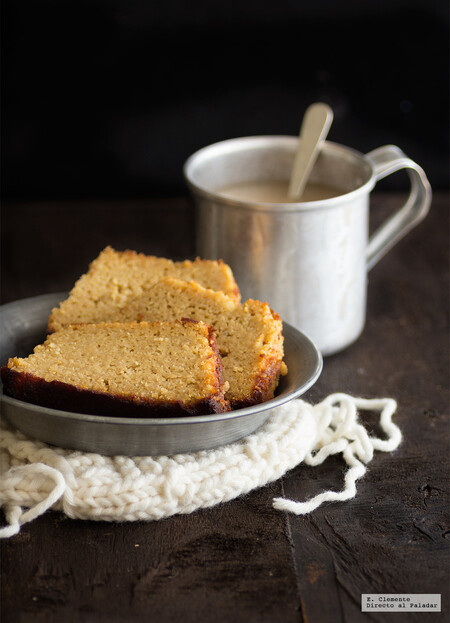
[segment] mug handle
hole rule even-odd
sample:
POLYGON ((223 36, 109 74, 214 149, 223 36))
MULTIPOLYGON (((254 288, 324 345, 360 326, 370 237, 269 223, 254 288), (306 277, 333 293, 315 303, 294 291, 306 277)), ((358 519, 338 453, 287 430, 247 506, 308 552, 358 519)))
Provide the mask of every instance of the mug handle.
POLYGON ((381 179, 401 169, 406 169, 410 180, 411 186, 410 194, 405 204, 381 225, 370 238, 367 247, 367 269, 370 270, 402 237, 423 220, 430 208, 432 194, 429 182, 422 168, 406 156, 401 149, 393 145, 387 145, 369 152, 366 156, 373 168, 376 181, 381 179))

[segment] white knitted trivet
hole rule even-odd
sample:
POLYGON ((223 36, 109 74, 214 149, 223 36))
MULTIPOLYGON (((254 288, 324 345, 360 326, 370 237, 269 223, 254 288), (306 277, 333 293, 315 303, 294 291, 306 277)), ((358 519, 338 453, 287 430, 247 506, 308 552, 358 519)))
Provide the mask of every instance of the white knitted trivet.
POLYGON ((341 453, 348 466, 343 490, 339 492, 325 491, 305 503, 275 497, 273 504, 276 509, 302 514, 310 512, 326 501, 343 501, 356 495, 356 481, 363 476, 375 450, 393 451, 401 442, 401 432, 391 419, 397 405, 393 399, 362 399, 343 394, 333 394, 315 406, 297 399, 274 410, 265 424, 254 433, 236 443, 207 451, 169 456, 147 457, 106 456, 61 449, 33 440, 5 425, 0 425, 0 500, 8 525, 0 529, 0 537, 9 537, 19 532, 22 524, 31 521, 51 508, 62 511, 70 518, 110 521, 156 520, 176 514, 187 513, 230 500, 275 480, 303 461, 309 465, 319 465, 330 455, 341 453), (386 436, 385 440, 370 436, 358 419, 357 409, 380 412, 380 425, 386 436))

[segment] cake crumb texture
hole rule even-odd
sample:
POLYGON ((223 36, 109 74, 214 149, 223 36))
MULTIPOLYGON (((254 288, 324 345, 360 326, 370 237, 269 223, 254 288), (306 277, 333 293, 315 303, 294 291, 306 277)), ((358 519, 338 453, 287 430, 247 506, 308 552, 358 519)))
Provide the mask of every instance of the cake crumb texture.
POLYGON ((176 262, 169 259, 153 256, 149 256, 129 250, 117 251, 108 245, 91 264, 88 271, 78 279, 66 300, 52 310, 48 325, 50 333, 70 324, 93 323, 112 320, 117 309, 125 306, 130 298, 141 295, 150 287, 167 276, 173 276, 183 280, 194 281, 209 289, 222 291, 236 301, 240 301, 240 293, 230 267, 221 260, 205 260, 199 259, 176 262))
POLYGON ((230 410, 230 406, 224 398, 225 384, 214 331, 205 323, 187 320, 169 322, 107 323, 70 325, 48 336, 44 344, 38 345, 30 356, 23 358, 12 358, 1 372, 5 393, 16 398, 45 406, 84 413, 147 416, 163 413, 167 416, 218 413, 230 410))
POLYGON ((226 396, 234 408, 249 406, 273 398, 280 374, 286 374, 286 365, 282 362, 283 352, 282 319, 265 303, 251 299, 242 304, 224 293, 205 288, 194 282, 186 282, 171 276, 160 281, 140 295, 131 298, 126 306, 116 312, 115 320, 123 322, 138 320, 155 321, 180 319, 184 317, 202 321, 212 326, 216 332, 219 351, 223 362, 224 378, 230 384, 226 396))

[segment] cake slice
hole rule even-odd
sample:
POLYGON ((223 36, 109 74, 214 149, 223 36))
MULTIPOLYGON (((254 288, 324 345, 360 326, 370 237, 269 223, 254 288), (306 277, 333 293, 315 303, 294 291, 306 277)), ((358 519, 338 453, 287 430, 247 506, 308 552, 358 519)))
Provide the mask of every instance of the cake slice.
POLYGON ((241 294, 229 266, 220 260, 188 260, 177 262, 164 258, 149 256, 129 250, 121 252, 116 251, 110 247, 106 247, 90 265, 88 272, 80 277, 71 291, 68 298, 52 310, 47 329, 52 332, 70 324, 87 323, 95 323, 112 320, 117 309, 126 305, 130 297, 139 296, 157 282, 167 276, 174 276, 182 280, 195 281, 212 290, 222 291, 238 302, 241 294))
POLYGON ((224 397, 224 385, 221 362, 213 329, 204 323, 186 320, 170 322, 110 323, 71 325, 52 334, 26 358, 13 358, 0 370, 5 394, 24 401, 47 407, 89 414, 137 417, 167 417, 227 412, 231 407, 224 397))
POLYGON ((253 300, 240 304, 222 292, 217 292, 203 287, 197 283, 184 281, 169 276, 159 282, 139 296, 132 298, 126 306, 117 311, 115 319, 122 322, 137 320, 155 321, 180 319, 184 317, 202 321, 214 327, 223 364, 224 378, 230 385, 225 395, 234 409, 253 405, 273 398, 279 379, 280 373, 286 373, 286 367, 283 362, 283 347, 282 324, 280 316, 272 311, 268 304, 253 300))

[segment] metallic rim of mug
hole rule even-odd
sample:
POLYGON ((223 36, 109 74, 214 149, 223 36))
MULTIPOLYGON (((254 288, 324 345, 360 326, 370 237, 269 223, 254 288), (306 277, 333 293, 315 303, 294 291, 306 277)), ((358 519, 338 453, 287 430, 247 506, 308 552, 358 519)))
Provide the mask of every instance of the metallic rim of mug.
POLYGON ((353 190, 328 199, 304 202, 277 203, 252 201, 251 203, 231 198, 204 188, 192 180, 191 169, 198 160, 216 155, 230 154, 250 145, 267 144, 287 145, 297 141, 299 137, 280 135, 268 135, 266 136, 252 136, 229 139, 206 146, 195 152, 187 159, 183 166, 183 172, 184 178, 190 190, 195 192, 213 201, 219 201, 230 206, 256 211, 271 211, 275 208, 284 212, 289 212, 330 209, 342 203, 351 200, 359 195, 369 193, 375 185, 376 178, 371 165, 366 156, 352 148, 329 141, 325 141, 323 148, 332 152, 349 154, 372 172, 368 180, 353 190))

